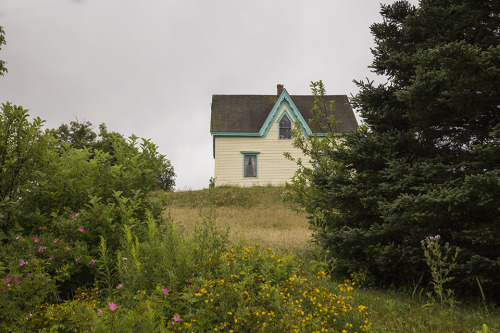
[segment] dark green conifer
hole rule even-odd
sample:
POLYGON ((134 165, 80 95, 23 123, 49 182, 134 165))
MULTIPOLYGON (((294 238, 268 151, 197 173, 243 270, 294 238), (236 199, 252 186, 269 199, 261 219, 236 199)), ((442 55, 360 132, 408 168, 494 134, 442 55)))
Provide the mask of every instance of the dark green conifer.
POLYGON ((341 167, 310 173, 310 193, 314 193, 315 201, 307 203, 307 209, 315 216, 316 238, 339 259, 339 268, 347 273, 365 270, 377 281, 383 284, 411 284, 428 275, 420 243, 425 237, 439 234, 443 240, 460 249, 457 266, 452 273, 456 278, 447 286, 465 294, 480 294, 476 277, 488 297, 500 301, 500 99, 500 2, 477 0, 422 0, 417 8, 404 1, 382 6, 383 22, 370 26, 377 46, 372 50, 374 57, 371 67, 376 74, 385 76, 388 83, 377 85, 370 81, 357 81, 360 91, 353 101, 367 125, 345 137, 345 142, 322 153, 341 167))

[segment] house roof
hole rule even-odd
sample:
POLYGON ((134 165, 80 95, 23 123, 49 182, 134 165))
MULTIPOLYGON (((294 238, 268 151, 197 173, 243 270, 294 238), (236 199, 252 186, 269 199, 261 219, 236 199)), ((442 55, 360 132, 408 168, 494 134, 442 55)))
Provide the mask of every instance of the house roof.
MULTIPOLYGON (((278 99, 278 95, 213 95, 211 107, 211 124, 210 129, 211 133, 258 133, 268 117, 278 99)), ((326 95, 324 99, 325 103, 329 104, 331 100, 335 100, 335 107, 334 116, 340 123, 332 130, 337 133, 343 133, 358 129, 358 125, 353 112, 346 95, 326 95)), ((307 123, 313 117, 311 111, 314 105, 314 96, 310 95, 290 95, 290 97, 303 118, 307 123)), ((317 133, 322 132, 317 125, 310 130, 317 133)))

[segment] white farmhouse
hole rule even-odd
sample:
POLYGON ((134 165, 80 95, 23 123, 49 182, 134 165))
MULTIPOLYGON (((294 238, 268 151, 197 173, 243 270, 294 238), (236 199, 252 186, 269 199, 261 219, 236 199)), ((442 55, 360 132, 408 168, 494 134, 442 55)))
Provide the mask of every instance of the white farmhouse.
MULTIPOLYGON (((305 158, 302 152, 292 146, 292 137, 290 131, 296 121, 300 124, 302 132, 307 136, 318 132, 320 128, 310 128, 309 121, 312 117, 311 111, 314 105, 314 95, 289 95, 282 85, 277 85, 277 95, 213 95, 211 106, 211 133, 213 137, 213 154, 215 161, 215 186, 253 186, 282 185, 292 177, 297 168, 295 163, 285 158, 283 152, 289 152, 294 157, 305 158)), ((328 105, 333 99, 335 103, 335 117, 340 123, 333 129, 335 133, 344 133, 358 129, 358 125, 346 95, 327 95, 324 100, 328 105)))

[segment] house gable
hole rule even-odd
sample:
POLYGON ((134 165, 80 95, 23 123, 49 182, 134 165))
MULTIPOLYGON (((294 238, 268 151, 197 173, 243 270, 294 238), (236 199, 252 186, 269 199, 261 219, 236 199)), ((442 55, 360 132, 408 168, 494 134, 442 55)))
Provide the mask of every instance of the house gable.
POLYGON ((290 113, 292 122, 299 121, 302 130, 304 135, 308 136, 312 134, 311 130, 307 123, 298 109, 295 105, 292 99, 285 88, 283 91, 274 103, 274 105, 268 115, 263 124, 258 131, 254 132, 246 132, 226 131, 222 132, 216 131, 211 131, 212 136, 228 136, 232 137, 236 136, 249 137, 266 137, 269 130, 272 125, 276 120, 277 116, 281 113, 280 112, 284 105, 290 113))
POLYGON ((283 116, 283 108, 293 124, 297 121, 299 122, 303 134, 307 137, 311 135, 312 131, 306 121, 285 88, 280 95, 276 100, 272 108, 267 117, 264 121, 258 132, 216 132, 212 131, 211 133, 213 137, 213 158, 215 158, 215 137, 251 137, 266 138, 272 126, 277 123, 277 118, 283 116))
POLYGON ((273 108, 265 121, 259 132, 259 137, 266 137, 272 125, 276 122, 277 118, 281 113, 280 111, 285 107, 287 111, 289 111, 290 120, 294 123, 295 121, 299 122, 302 131, 306 137, 312 134, 312 132, 310 128, 298 109, 295 105, 292 99, 285 88, 275 103, 273 108))

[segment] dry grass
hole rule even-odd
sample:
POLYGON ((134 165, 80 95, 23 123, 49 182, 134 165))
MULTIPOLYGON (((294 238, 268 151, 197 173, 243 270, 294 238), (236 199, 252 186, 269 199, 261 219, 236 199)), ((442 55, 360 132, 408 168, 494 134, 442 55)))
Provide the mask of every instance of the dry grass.
MULTIPOLYGON (((317 249, 309 243, 311 234, 305 214, 295 212, 282 199, 286 192, 285 188, 222 188, 207 190, 172 193, 165 214, 168 214, 189 233, 193 233, 196 223, 204 218, 216 217, 216 224, 221 228, 230 225, 230 240, 249 245, 256 243, 278 250, 290 249, 302 258, 317 259, 314 255, 317 249)), ((356 288, 356 299, 371 309, 372 313, 370 317, 375 332, 475 332, 480 329, 483 323, 488 325, 489 332, 500 332, 500 314, 497 307, 474 304, 459 304, 452 309, 442 309, 424 295, 410 295, 391 289, 385 290, 356 288)))
POLYGON ((277 249, 308 249, 311 232, 308 228, 306 214, 293 211, 287 204, 283 202, 282 197, 286 190, 282 188, 264 187, 266 188, 221 188, 198 191, 172 193, 169 204, 165 212, 176 222, 182 225, 188 233, 193 233, 196 222, 204 218, 215 217, 216 225, 223 229, 228 225, 230 229, 230 240, 250 245, 257 243, 277 249))

